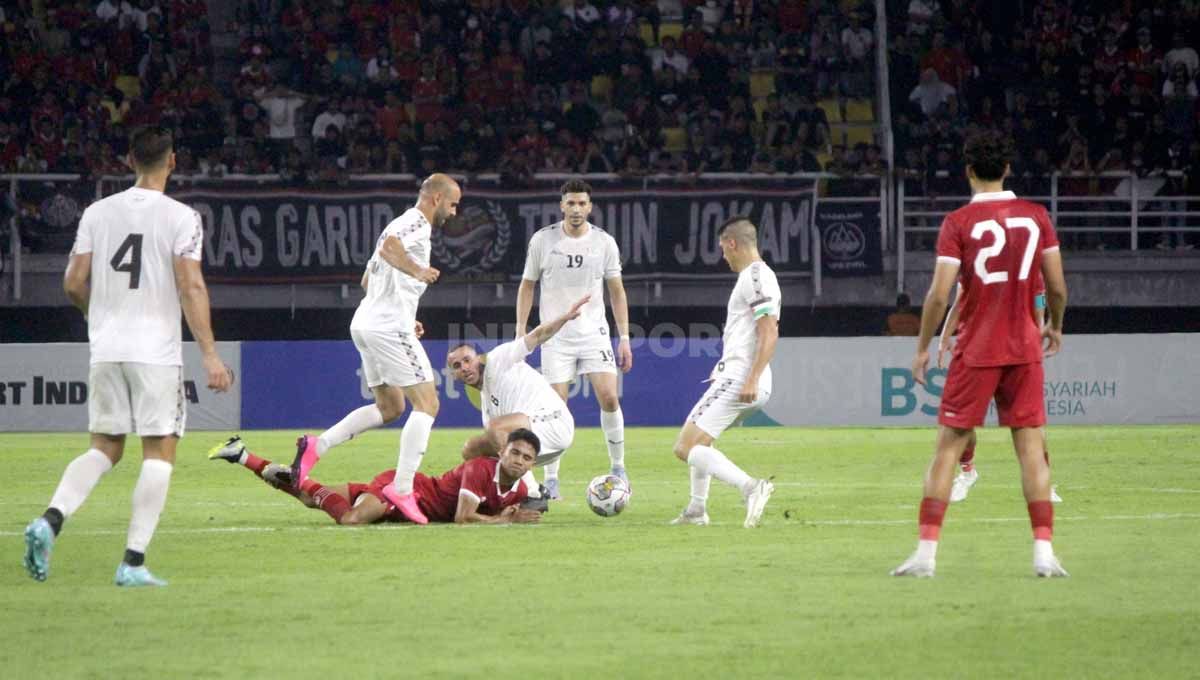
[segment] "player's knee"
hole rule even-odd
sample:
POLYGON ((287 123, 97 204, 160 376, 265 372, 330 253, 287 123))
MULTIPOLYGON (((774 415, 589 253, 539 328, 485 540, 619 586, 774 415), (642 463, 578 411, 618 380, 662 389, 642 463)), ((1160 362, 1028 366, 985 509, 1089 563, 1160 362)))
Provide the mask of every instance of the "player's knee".
POLYGON ((382 403, 377 405, 380 412, 381 417, 384 424, 388 424, 396 420, 402 415, 403 409, 404 407, 389 403, 382 403))
POLYGON ((689 444, 682 441, 677 441, 674 446, 674 454, 677 458, 686 463, 688 460, 692 446, 689 444))
POLYGON ((613 412, 620 408, 619 400, 616 394, 610 394, 606 393, 602 394, 598 393, 597 396, 598 403, 602 411, 613 412))

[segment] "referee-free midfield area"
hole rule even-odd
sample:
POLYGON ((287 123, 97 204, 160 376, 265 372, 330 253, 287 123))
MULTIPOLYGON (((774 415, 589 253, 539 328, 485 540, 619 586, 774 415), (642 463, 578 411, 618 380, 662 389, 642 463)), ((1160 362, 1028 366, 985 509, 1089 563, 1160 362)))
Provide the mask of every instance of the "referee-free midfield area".
MULTIPOLYGON (((1029 522, 1007 431, 982 428, 976 459, 980 478, 966 501, 950 506, 933 580, 895 579, 886 574, 910 551, 934 429, 736 428, 723 436, 721 445, 754 476, 773 476, 776 488, 759 529, 746 530, 737 493, 713 484, 709 527, 666 526, 688 500, 688 468, 670 454, 675 429, 628 428, 626 457, 634 495, 625 513, 606 520, 589 512, 582 497, 587 480, 607 470, 608 459, 599 433, 580 433, 562 464, 563 495, 538 526, 337 526, 320 510, 309 510, 239 466, 205 459, 205 451, 231 433, 190 432, 182 441, 168 504, 153 542, 155 565, 170 587, 129 591, 112 586, 113 570, 121 555, 137 466, 115 468, 62 530, 46 583, 33 582, 21 567, 22 529, 45 506, 47 491, 86 441, 83 435, 0 434, 6 494, 1 502, 0 668, 5 677, 487 677, 579 677, 601 673, 623 677, 1194 677, 1200 656, 1194 563, 1200 552, 1200 427, 1049 428, 1053 473, 1064 502, 1056 506, 1055 547, 1071 578, 1046 580, 1031 575, 1029 522)), ((365 481, 395 464, 398 429, 368 432, 322 463, 314 476, 334 482, 365 481)), ((422 470, 433 475, 454 466, 469 430, 435 430, 422 470)), ((252 451, 287 463, 293 455, 296 432, 243 432, 252 451)))

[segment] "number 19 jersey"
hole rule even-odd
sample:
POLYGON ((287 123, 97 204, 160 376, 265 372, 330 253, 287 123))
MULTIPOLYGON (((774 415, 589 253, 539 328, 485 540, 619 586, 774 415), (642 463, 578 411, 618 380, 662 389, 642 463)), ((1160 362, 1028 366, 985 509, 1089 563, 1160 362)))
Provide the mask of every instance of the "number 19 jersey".
POLYGON ((158 191, 134 187, 95 202, 83 212, 71 255, 92 253, 88 323, 91 363, 126 362, 174 366, 182 366, 181 309, 175 277, 174 256, 200 261, 203 241, 203 229, 200 216, 196 211, 158 191))
POLYGON ((960 265, 959 282, 961 286, 959 336, 953 358, 970 367, 988 367, 1033 363, 1042 360, 1041 333, 1035 321, 1034 307, 1043 253, 1058 251, 1059 242, 1053 225, 1044 206, 1019 199, 1010 191, 976 194, 969 204, 947 215, 940 229, 937 245, 937 260, 960 265))
POLYGON ((621 276, 620 254, 615 239, 609 234, 589 223, 587 231, 580 237, 568 236, 561 222, 544 228, 535 233, 528 246, 523 279, 540 282, 539 317, 543 323, 551 321, 566 313, 572 304, 589 293, 592 299, 583 307, 580 317, 564 327, 544 345, 551 348, 612 348, 606 316, 602 282, 621 276))

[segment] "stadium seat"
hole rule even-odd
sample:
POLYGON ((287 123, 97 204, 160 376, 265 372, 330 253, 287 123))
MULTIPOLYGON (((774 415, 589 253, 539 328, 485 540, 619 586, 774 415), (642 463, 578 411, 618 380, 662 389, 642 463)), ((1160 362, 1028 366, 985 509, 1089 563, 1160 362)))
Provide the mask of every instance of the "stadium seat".
POLYGON ((766 107, 766 102, 765 98, 754 98, 752 101, 752 105, 754 112, 754 119, 761 122, 763 112, 766 107))
POLYGON ((675 153, 686 150, 687 146, 687 132, 685 128, 679 127, 670 127, 662 129, 664 140, 664 150, 675 153))
POLYGON ((682 33, 684 28, 681 22, 665 22, 661 23, 659 33, 660 39, 670 36, 678 40, 682 33))
POLYGON ((874 122, 875 119, 872 101, 867 99, 850 99, 845 102, 845 122, 874 122))
POLYGON ((123 93, 127 99, 132 99, 140 97, 141 93, 141 83, 139 78, 135 75, 120 75, 116 78, 114 83, 115 87, 123 93))
MULTIPOLYGON (((876 145, 874 126, 859 124, 846 124, 841 126, 846 146, 851 147, 859 143, 865 143, 869 145, 876 145)), ((834 132, 835 136, 839 133, 834 132)))
POLYGON ((609 100, 613 86, 613 81, 611 77, 606 75, 596 75, 591 82, 591 97, 602 100, 607 102, 609 100))
POLYGON ((825 111, 829 123, 832 124, 842 122, 844 120, 839 102, 835 99, 823 99, 818 102, 818 106, 825 111))
POLYGON ((750 77, 750 91, 751 97, 756 98, 765 97, 775 92, 775 75, 773 71, 754 71, 750 77))
POLYGON ((816 158, 822 169, 826 167, 832 158, 832 154, 823 151, 822 152, 815 154, 816 158))
POLYGON ((643 21, 639 23, 639 36, 646 47, 654 47, 658 44, 654 38, 653 27, 647 22, 643 21))

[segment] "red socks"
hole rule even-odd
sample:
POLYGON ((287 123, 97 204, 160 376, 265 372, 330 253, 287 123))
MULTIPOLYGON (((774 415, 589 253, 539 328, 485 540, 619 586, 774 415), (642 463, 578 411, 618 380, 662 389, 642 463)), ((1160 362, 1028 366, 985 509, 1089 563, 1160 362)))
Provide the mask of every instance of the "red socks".
POLYGON ((921 502, 919 514, 919 532, 921 540, 939 541, 940 532, 948 503, 929 497, 924 497, 921 502))
POLYGON ((975 454, 975 447, 971 446, 964 451, 960 459, 960 463, 964 472, 970 472, 973 468, 973 461, 975 454))
POLYGON ((304 481, 301 486, 301 491, 311 496, 315 504, 337 522, 351 509, 349 500, 337 494, 310 478, 304 481))
POLYGON ((263 470, 271 461, 256 456, 246 451, 246 461, 242 464, 261 478, 263 470))
POLYGON ((1040 540, 1049 541, 1052 539, 1054 510, 1052 502, 1048 501, 1036 501, 1028 503, 1028 510, 1035 540, 1040 540))

